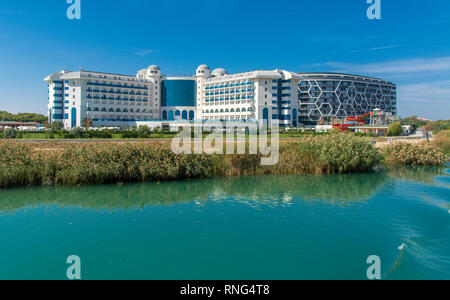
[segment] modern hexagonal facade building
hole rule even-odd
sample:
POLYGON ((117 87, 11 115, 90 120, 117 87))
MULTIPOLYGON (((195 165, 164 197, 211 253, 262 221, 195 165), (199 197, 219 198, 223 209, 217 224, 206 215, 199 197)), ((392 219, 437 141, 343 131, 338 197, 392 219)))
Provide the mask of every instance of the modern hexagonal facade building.
POLYGON ((299 75, 303 78, 299 84, 299 99, 300 103, 299 114, 299 123, 305 125, 314 125, 341 120, 349 116, 354 116, 363 115, 378 109, 388 114, 397 115, 397 94, 396 85, 390 82, 375 78, 365 77, 346 74, 328 73, 300 73, 299 75))

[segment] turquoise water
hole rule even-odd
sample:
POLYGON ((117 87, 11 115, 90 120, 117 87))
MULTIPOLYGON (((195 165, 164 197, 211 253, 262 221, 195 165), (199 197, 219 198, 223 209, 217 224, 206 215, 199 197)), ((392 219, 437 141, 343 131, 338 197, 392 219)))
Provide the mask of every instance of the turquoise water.
POLYGON ((9 189, 0 191, 0 279, 65 279, 68 255, 77 255, 81 258, 83 279, 330 279, 366 279, 367 258, 374 254, 381 258, 383 276, 387 279, 450 279, 450 178, 446 169, 402 169, 381 174, 325 176, 276 176, 214 179, 161 183, 95 186, 9 189), (404 242, 406 246, 402 252, 398 248, 404 242))

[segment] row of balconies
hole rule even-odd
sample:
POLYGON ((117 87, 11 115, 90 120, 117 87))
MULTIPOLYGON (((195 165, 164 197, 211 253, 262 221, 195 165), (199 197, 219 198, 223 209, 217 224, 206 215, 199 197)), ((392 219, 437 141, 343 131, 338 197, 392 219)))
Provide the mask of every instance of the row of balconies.
POLYGON ((229 88, 236 87, 240 86, 253 85, 253 82, 248 82, 244 83, 240 83, 228 84, 216 86, 206 86, 205 89, 206 90, 220 89, 225 88, 229 88))
POLYGON ((148 99, 140 98, 141 99, 127 98, 123 98, 119 97, 115 98, 110 97, 106 97, 90 96, 90 95, 86 98, 90 100, 95 100, 112 101, 122 101, 139 102, 148 102, 148 99))
POLYGON ((123 91, 117 91, 109 90, 111 91, 103 90, 94 90, 89 88, 88 87, 87 92, 92 93, 97 93, 110 94, 127 95, 147 96, 148 96, 148 93, 146 92, 142 93, 138 92, 131 91, 133 92, 123 91))
POLYGON ((218 116, 205 116, 204 115, 203 120, 243 120, 255 118, 255 115, 253 114, 249 115, 236 115, 218 116))
POLYGON ((133 106, 152 106, 152 102, 144 102, 146 103, 140 102, 136 102, 132 101, 130 102, 124 101, 118 102, 120 101, 89 101, 87 105, 99 104, 108 105, 113 105, 126 106, 124 105, 133 106))
POLYGON ((118 109, 120 108, 115 109, 109 108, 111 109, 102 108, 98 108, 98 107, 91 109, 93 108, 88 107, 86 110, 86 112, 91 113, 101 112, 102 113, 153 113, 153 111, 152 110, 146 111, 145 109, 141 111, 142 110, 136 109, 138 110, 130 109, 118 109))
POLYGON ((206 97, 205 100, 206 101, 212 102, 217 101, 240 101, 244 100, 245 101, 248 99, 253 100, 254 98, 254 96, 249 95, 251 96, 233 97, 206 97))
POLYGON ((239 109, 241 108, 233 109, 235 108, 229 109, 225 109, 217 110, 219 109, 208 111, 210 110, 204 110, 203 113, 206 114, 216 114, 221 113, 219 114, 228 113, 233 113, 250 112, 254 112, 254 108, 250 107, 249 109, 245 108, 239 109))
POLYGON ((249 104, 253 104, 257 103, 253 100, 246 100, 248 101, 242 100, 244 101, 230 101, 226 102, 224 101, 220 101, 206 102, 202 105, 209 106, 213 106, 226 105, 249 104))
POLYGON ((92 115, 92 120, 96 122, 101 121, 106 121, 106 122, 110 121, 115 122, 120 121, 124 121, 147 120, 154 120, 156 119, 154 115, 142 116, 144 115, 125 115, 121 116, 101 115, 92 115))
POLYGON ((248 97, 237 97, 235 98, 233 97, 229 99, 225 98, 206 98, 205 101, 208 102, 222 102, 239 101, 247 101, 248 98, 250 101, 254 100, 254 97, 252 96, 248 97))
POLYGON ((134 89, 138 89, 142 90, 150 88, 149 87, 148 85, 142 86, 131 86, 116 84, 98 83, 91 82, 87 82, 88 85, 95 86, 108 87, 121 88, 134 89))
POLYGON ((221 91, 209 92, 205 92, 206 96, 222 95, 229 94, 245 93, 249 93, 254 92, 254 89, 245 89, 241 90, 231 90, 221 91))

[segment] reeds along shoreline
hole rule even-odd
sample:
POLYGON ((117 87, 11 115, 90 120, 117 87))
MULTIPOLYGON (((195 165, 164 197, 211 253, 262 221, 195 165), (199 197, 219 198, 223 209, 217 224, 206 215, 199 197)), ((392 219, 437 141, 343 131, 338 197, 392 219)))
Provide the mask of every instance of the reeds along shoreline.
POLYGON ((10 141, 0 141, 0 187, 40 185, 73 185, 174 180, 179 179, 226 176, 274 174, 321 174, 367 172, 384 162, 394 164, 439 165, 445 162, 445 155, 427 146, 420 146, 418 151, 415 147, 407 160, 401 159, 405 152, 412 150, 407 146, 395 146, 384 152, 380 152, 367 139, 347 134, 334 134, 330 135, 305 138, 295 142, 283 143, 280 147, 280 162, 274 166, 264 166, 260 164, 261 155, 205 155, 175 155, 168 144, 131 143, 83 143, 66 146, 56 149, 36 150, 27 144, 10 141))
POLYGON ((437 150, 430 145, 425 143, 421 144, 417 144, 399 143, 385 149, 385 164, 389 165, 418 166, 440 166, 444 164, 447 160, 447 156, 442 152, 437 150))

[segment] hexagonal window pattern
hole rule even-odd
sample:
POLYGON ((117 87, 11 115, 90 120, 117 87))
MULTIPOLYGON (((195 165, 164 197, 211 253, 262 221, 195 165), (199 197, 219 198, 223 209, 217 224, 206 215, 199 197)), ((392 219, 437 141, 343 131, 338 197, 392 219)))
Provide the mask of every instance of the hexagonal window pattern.
POLYGON ((310 82, 308 81, 304 81, 300 82, 299 86, 299 90, 302 92, 308 92, 310 90, 311 86, 310 82))
POLYGON ((299 103, 300 107, 299 114, 299 118, 301 122, 311 124, 317 124, 329 121, 344 120, 348 116, 362 115, 372 111, 377 108, 396 114, 396 89, 390 85, 369 83, 363 83, 360 78, 353 80, 341 80, 334 78, 328 78, 322 75, 323 79, 312 79, 302 80, 299 84, 299 103))

